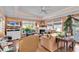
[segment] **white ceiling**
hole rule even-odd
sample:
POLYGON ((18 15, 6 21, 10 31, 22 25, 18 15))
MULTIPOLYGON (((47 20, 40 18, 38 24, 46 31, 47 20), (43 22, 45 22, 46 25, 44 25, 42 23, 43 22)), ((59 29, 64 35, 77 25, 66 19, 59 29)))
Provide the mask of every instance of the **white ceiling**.
POLYGON ((79 12, 79 7, 75 7, 74 5, 74 7, 64 6, 45 6, 46 13, 41 12, 41 6, 0 6, 0 10, 5 16, 12 17, 20 18, 29 19, 35 19, 39 18, 46 19, 52 19, 58 17, 67 15, 71 14, 75 12, 79 12))

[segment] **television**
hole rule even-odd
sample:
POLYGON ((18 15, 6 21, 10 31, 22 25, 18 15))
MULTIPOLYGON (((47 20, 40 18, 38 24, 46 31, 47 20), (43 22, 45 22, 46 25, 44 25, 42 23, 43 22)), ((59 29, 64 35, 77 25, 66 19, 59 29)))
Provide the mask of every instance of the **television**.
POLYGON ((21 24, 14 21, 10 21, 12 22, 8 22, 7 25, 8 26, 21 26, 19 25, 21 24))

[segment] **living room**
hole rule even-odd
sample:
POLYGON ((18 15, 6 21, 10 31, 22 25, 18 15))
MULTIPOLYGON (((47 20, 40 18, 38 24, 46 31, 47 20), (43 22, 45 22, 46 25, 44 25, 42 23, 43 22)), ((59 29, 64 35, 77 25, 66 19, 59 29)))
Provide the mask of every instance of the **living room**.
POLYGON ((3 53, 3 51, 6 52, 74 52, 79 51, 79 47, 78 43, 79 45, 78 38, 78 32, 79 28, 78 23, 79 25, 78 21, 79 17, 79 13, 78 9, 79 10, 78 6, 1 6, 0 9, 0 49, 3 53))

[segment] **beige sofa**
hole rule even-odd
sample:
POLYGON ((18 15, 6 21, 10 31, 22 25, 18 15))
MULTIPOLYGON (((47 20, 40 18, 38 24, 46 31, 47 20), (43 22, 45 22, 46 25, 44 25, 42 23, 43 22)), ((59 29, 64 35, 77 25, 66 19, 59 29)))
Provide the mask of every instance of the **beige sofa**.
POLYGON ((55 36, 47 37, 48 36, 43 36, 39 39, 41 39, 41 44, 42 46, 50 51, 55 51, 57 49, 57 45, 56 41, 55 36))
POLYGON ((39 36, 35 35, 33 35, 26 37, 22 38, 19 42, 19 52, 35 52, 37 50, 39 43, 39 36))

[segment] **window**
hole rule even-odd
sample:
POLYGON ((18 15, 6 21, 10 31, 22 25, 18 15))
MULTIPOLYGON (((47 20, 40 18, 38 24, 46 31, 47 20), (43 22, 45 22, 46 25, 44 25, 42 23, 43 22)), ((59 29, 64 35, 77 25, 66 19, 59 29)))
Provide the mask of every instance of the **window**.
POLYGON ((54 23, 54 30, 59 31, 61 31, 62 27, 61 23, 54 23))
POLYGON ((35 22, 27 21, 23 21, 22 24, 23 29, 24 28, 35 29, 35 22))
POLYGON ((0 18, 0 31, 3 31, 4 29, 5 24, 3 18, 0 18))

